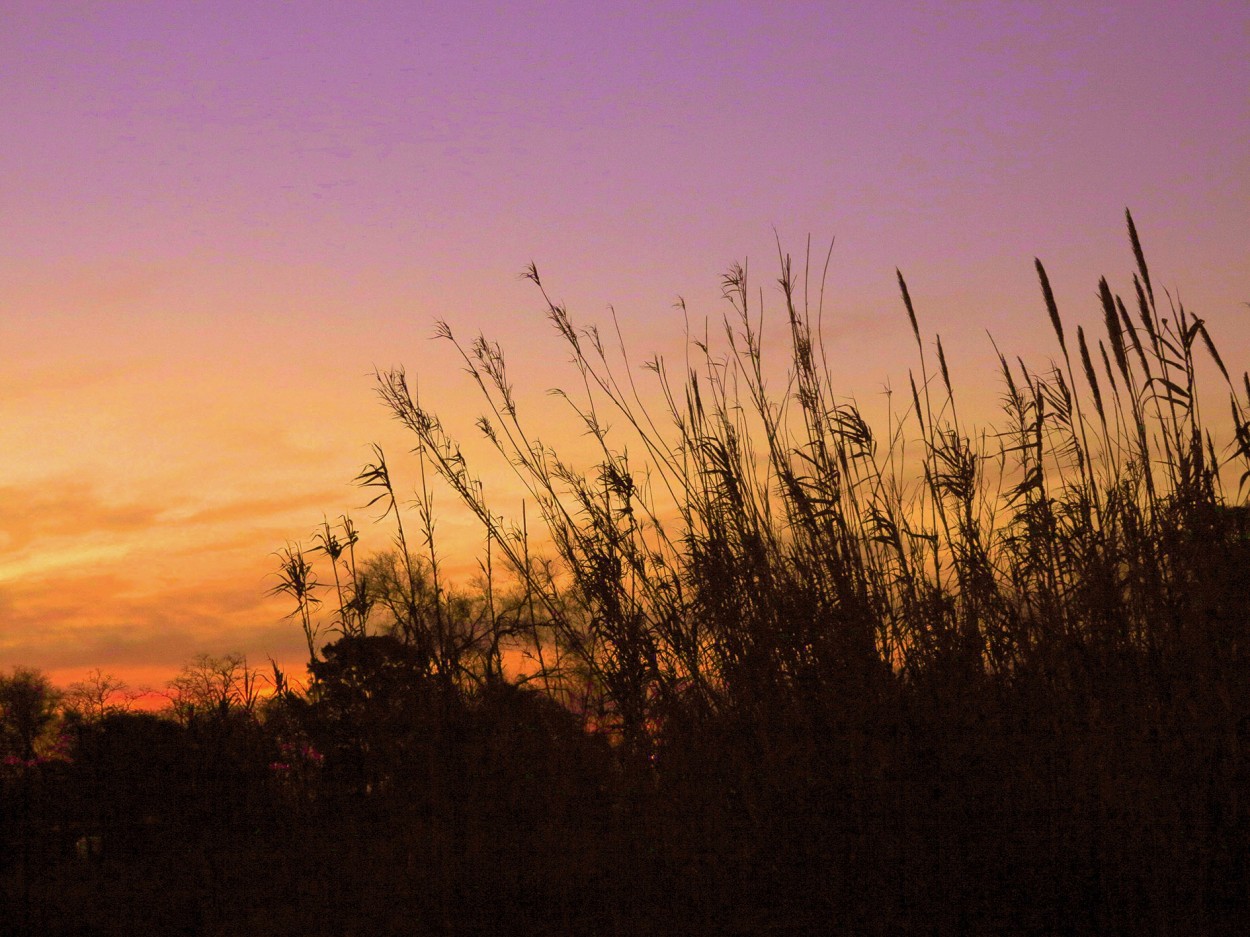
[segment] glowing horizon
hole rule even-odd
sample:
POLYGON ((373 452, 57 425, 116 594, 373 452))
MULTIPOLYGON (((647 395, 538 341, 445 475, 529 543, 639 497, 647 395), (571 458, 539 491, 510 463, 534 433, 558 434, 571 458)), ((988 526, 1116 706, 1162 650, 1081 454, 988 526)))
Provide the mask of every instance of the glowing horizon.
MULTIPOLYGON (((672 303, 683 295, 695 324, 721 316, 720 273, 749 257, 753 280, 775 310, 776 236, 799 263, 809 233, 816 254, 834 237, 825 326, 837 391, 867 399, 905 380, 913 350, 893 271, 905 273, 926 333, 941 333, 959 388, 989 409, 997 392, 988 329, 1004 351, 1040 364, 1055 352, 1031 264, 1042 258, 1066 318, 1096 324, 1098 276, 1129 293, 1132 267, 1122 211, 1132 209, 1156 279, 1205 320, 1231 369, 1250 364, 1250 268, 1250 10, 1236 3, 1114 5, 1110 10, 893 4, 862 10, 727 3, 697 10, 662 2, 621 14, 576 6, 446 11, 398 3, 301 9, 231 2, 174 9, 133 4, 15 4, 0 46, 10 79, 0 87, 6 245, 0 280, 0 667, 35 666, 65 685, 95 667, 142 685, 202 652, 297 664, 303 639, 273 587, 274 551, 347 510, 380 546, 352 479, 378 442, 396 459, 412 444, 374 398, 372 372, 403 363, 454 434, 470 444, 479 401, 448 349, 427 341, 441 318, 465 341, 482 331, 505 347, 516 386, 532 413, 570 373, 534 287, 516 276, 532 260, 579 323, 607 326, 613 305, 633 361, 680 353, 683 322, 672 303)), ((447 560, 469 574, 480 535, 439 492, 447 560)), ((520 502, 501 467, 483 464, 503 508, 520 502)))

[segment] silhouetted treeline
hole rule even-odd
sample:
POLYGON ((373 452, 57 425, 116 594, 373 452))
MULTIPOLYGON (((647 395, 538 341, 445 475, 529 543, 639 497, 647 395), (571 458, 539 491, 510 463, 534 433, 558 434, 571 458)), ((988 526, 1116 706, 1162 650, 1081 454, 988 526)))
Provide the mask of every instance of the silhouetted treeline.
POLYGON ((413 527, 380 449, 360 477, 396 527, 395 551, 358 560, 351 520, 283 550, 280 589, 291 596, 311 654, 305 690, 275 671, 266 697, 242 660, 200 658, 177 683, 170 718, 86 708, 60 722, 60 755, 10 757, 3 774, 4 893, 18 920, 38 933, 369 934, 476 933, 1239 934, 1250 894, 1250 513, 1240 498, 1250 451, 1250 375, 1234 382, 1203 324, 1153 285, 1130 219, 1137 274, 1130 304, 1099 284, 1100 339, 1065 324, 1041 263, 1037 267, 1060 358, 1043 371, 1001 358, 1005 428, 983 433, 961 420, 942 343, 925 344, 907 286, 898 278, 920 357, 903 412, 878 436, 851 403, 835 400, 809 310, 784 258, 781 287, 791 351, 788 393, 774 397, 744 269, 726 276, 725 356, 699 339, 703 359, 674 387, 662 360, 651 361, 668 414, 650 415, 594 330, 576 330, 564 308, 548 302, 550 319, 572 349, 586 398, 571 402, 603 461, 581 474, 526 429, 499 348, 482 338, 461 350, 488 403, 480 426, 528 484, 555 557, 532 552, 528 524, 501 520, 443 424, 411 394, 402 371, 379 376, 382 398, 414 435, 423 467, 413 527), (427 479, 447 484, 482 523, 487 546, 478 587, 458 591, 440 571, 427 479), (1225 383, 1233 440, 1220 444, 1202 417, 1198 359, 1225 383))

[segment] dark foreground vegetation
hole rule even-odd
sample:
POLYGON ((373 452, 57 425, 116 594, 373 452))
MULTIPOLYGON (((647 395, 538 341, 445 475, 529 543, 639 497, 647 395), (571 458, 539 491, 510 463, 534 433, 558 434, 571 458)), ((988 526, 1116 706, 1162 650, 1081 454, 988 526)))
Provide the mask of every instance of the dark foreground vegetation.
POLYGON ((590 472, 578 471, 531 435, 493 343, 457 344, 488 403, 479 429, 508 457, 541 516, 551 560, 532 550, 526 518, 506 523, 490 506, 456 443, 396 371, 379 376, 382 399, 411 431, 421 467, 414 509, 405 510, 381 450, 359 479, 395 526, 395 550, 357 561, 353 522, 323 526, 312 547, 283 550, 279 589, 291 596, 311 654, 307 687, 295 688, 275 669, 267 693, 241 660, 201 658, 174 683, 168 715, 113 712, 104 693, 82 692, 66 715, 6 698, 0 895, 14 925, 48 935, 158 933, 352 935, 451 933, 1240 934, 1250 891, 1250 526, 1242 495, 1250 447, 1250 376, 1232 381, 1202 323, 1153 285, 1130 221, 1137 270, 1129 303, 1099 284, 1100 339, 1063 322, 1039 262, 1043 302, 1058 341, 1056 362, 1040 370, 1001 358, 1002 426, 984 431, 961 420, 941 343, 926 344, 900 276, 920 361, 882 433, 832 392, 806 287, 782 260, 781 299, 791 355, 787 372, 771 377, 744 269, 727 275, 724 353, 699 338, 675 385, 663 360, 649 362, 668 413, 647 412, 633 386, 634 371, 549 301, 549 318, 570 346, 582 393, 566 398, 600 452, 590 472), (482 578, 470 593, 449 586, 434 547, 431 490, 447 484, 483 525, 482 578), (1199 370, 1224 388, 1199 394, 1199 370))

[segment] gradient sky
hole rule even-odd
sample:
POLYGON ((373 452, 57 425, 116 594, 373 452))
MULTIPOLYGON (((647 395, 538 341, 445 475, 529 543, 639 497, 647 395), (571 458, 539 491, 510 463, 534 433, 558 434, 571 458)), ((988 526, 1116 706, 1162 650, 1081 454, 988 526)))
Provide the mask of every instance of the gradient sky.
MULTIPOLYGON (((747 259, 767 301, 775 303, 776 233, 791 252, 834 238, 826 330, 838 391, 872 399, 887 379, 904 382, 913 354, 892 271, 905 272, 926 331, 942 333, 958 385, 990 402, 996 390, 987 329, 1003 348, 1041 364, 1053 349, 1031 262, 1043 258, 1066 316, 1095 323, 1097 277, 1132 290, 1123 208, 1132 208, 1156 278, 1205 319, 1231 366, 1250 363, 1250 5, 1230 3, 698 3, 564 4, 7 2, 0 5, 0 478, 0 666, 36 665, 64 684, 97 666, 137 683, 160 684, 199 651, 298 661, 302 638, 280 601, 266 597, 277 547, 367 500, 349 484, 376 442, 397 453, 409 443, 373 398, 372 370, 404 363, 453 431, 470 438, 477 401, 444 346, 428 340, 439 317, 468 339, 480 329, 502 342, 531 407, 551 407, 541 392, 570 377, 535 290, 516 276, 531 260, 580 322, 604 324, 613 304, 635 358, 681 350, 680 294, 696 320, 723 313, 718 279, 731 262, 747 259)), ((441 494, 450 562, 472 566, 475 535, 441 494)))

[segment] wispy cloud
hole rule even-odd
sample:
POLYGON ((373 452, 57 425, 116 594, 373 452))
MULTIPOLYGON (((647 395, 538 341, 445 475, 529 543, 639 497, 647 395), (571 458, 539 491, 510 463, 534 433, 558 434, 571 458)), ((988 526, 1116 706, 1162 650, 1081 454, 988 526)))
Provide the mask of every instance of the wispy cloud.
POLYGON ((46 669, 60 670, 98 666, 121 672, 140 666, 163 665, 171 672, 194 654, 242 651, 284 659, 297 658, 303 635, 283 617, 287 610, 260 586, 264 571, 258 566, 250 571, 188 581, 176 586, 124 575, 63 576, 32 583, 8 583, 0 592, 0 616, 6 624, 0 635, 0 663, 35 663, 46 669))
POLYGON ((33 665, 58 674, 99 666, 125 676, 163 667, 170 675, 195 653, 242 652, 299 663, 303 638, 285 617, 289 609, 270 595, 273 550, 295 531, 311 530, 323 510, 340 507, 351 490, 334 486, 249 497, 182 498, 173 508, 146 501, 114 502, 85 481, 48 486, 7 486, 0 489, 0 665, 33 665))
POLYGON ((161 512, 148 503, 109 503, 87 482, 61 481, 53 485, 0 486, 0 555, 26 551, 36 541, 54 538, 72 538, 79 541, 88 541, 102 534, 117 535, 149 529, 161 512))

